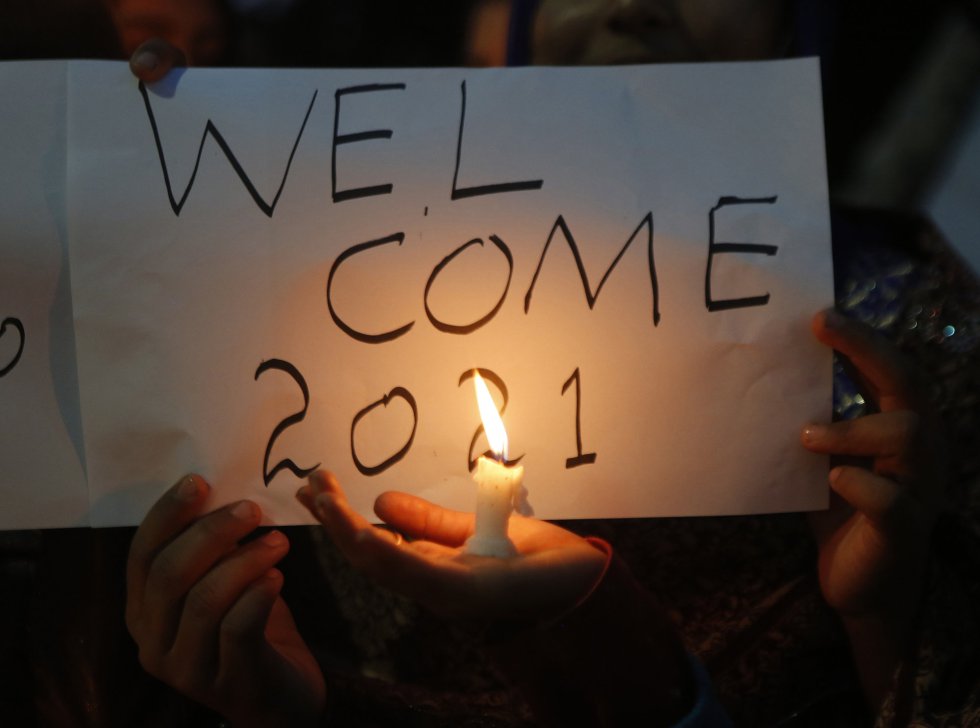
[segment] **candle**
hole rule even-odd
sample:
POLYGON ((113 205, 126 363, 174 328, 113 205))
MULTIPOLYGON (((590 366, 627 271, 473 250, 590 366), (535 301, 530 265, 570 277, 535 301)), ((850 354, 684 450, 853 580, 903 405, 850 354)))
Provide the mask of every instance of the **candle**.
POLYGON ((480 456, 474 476, 478 489, 474 534, 465 543, 465 553, 503 558, 513 557, 518 552, 507 534, 509 519, 515 497, 521 488, 523 477, 523 466, 511 467, 505 464, 507 455, 507 438, 503 423, 490 394, 479 373, 474 372, 474 380, 478 404, 487 438, 494 457, 480 456))

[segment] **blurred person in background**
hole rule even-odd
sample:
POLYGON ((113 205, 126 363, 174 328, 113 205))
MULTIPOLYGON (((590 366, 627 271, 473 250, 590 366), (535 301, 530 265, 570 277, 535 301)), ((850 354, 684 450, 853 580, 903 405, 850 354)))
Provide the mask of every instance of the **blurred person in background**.
MULTIPOLYGON (((117 30, 124 57, 130 57, 140 45, 150 39, 160 39, 181 50, 188 64, 198 66, 211 66, 222 65, 227 61, 231 32, 229 25, 229 13, 219 0, 104 0, 117 30)), ((138 56, 134 62, 140 63, 138 56)))
POLYGON ((507 42, 510 20, 511 0, 477 0, 472 6, 468 15, 464 45, 464 64, 471 67, 493 67, 507 65, 507 42))

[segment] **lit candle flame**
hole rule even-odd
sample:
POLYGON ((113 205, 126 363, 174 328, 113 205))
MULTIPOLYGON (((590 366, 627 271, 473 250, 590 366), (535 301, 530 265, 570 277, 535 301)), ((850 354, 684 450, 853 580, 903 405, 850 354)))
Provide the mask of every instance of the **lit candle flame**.
POLYGON ((507 461, 508 442, 506 432, 502 420, 490 393, 480 374, 474 370, 474 381, 479 410, 489 445, 495 456, 498 460, 507 461))

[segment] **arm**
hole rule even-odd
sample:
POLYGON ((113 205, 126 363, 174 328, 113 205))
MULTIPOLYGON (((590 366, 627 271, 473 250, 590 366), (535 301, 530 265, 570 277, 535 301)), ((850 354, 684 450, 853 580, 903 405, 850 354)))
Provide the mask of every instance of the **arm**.
POLYGON ((287 606, 279 596, 283 575, 274 567, 289 550, 285 535, 275 530, 242 546, 238 542, 257 527, 262 516, 257 505, 244 500, 203 516, 202 511, 209 487, 199 476, 188 476, 175 485, 153 506, 134 536, 127 564, 126 624, 139 648, 140 663, 151 674, 191 698, 225 715, 236 726, 287 724, 291 726, 312 725, 323 711, 326 693, 321 671, 298 633, 287 606))
POLYGON ((509 535, 520 553, 511 560, 465 554, 461 548, 473 529, 473 515, 447 510, 405 493, 384 493, 375 504, 376 515, 400 533, 374 527, 351 509, 335 477, 317 472, 297 496, 322 523, 336 544, 354 565, 381 584, 415 600, 436 613, 454 618, 490 622, 488 651, 533 706, 539 719, 555 725, 631 726, 638 710, 650 726, 672 726, 689 713, 696 699, 691 666, 668 617, 636 583, 604 542, 584 539, 553 524, 512 514, 509 535))
POLYGON ((639 715, 644 725, 682 726, 686 728, 729 726, 729 721, 716 701, 706 671, 695 659, 687 655, 670 621, 655 598, 638 583, 624 562, 615 556, 609 543, 591 537, 587 541, 606 555, 606 569, 588 594, 560 616, 528 624, 498 625, 488 641, 488 650, 495 661, 517 683, 540 717, 548 716, 552 725, 628 726, 637 724, 639 715))

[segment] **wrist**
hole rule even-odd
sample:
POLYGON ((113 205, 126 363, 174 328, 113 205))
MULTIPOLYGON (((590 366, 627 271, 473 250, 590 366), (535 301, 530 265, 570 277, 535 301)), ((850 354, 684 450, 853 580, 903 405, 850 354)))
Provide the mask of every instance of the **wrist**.
POLYGON ((612 547, 597 538, 588 541, 607 556, 603 574, 573 606, 556 617, 526 629, 503 629, 489 636, 487 648, 500 669, 520 688, 543 724, 560 726, 588 724, 631 725, 637 715, 647 716, 650 726, 673 726, 690 714, 697 701, 698 689, 694 671, 672 622, 649 593, 641 587, 623 563, 612 557, 612 547))
POLYGON ((841 618, 849 641, 856 670, 867 702, 872 711, 876 713, 889 691, 893 677, 901 662, 904 652, 904 634, 894 625, 873 616, 853 617, 853 616, 841 618))
POLYGON ((921 589, 914 599, 896 601, 890 607, 858 613, 839 613, 840 618, 849 641, 856 670, 867 702, 872 711, 876 713, 892 689, 895 675, 913 650, 922 594, 921 589))

